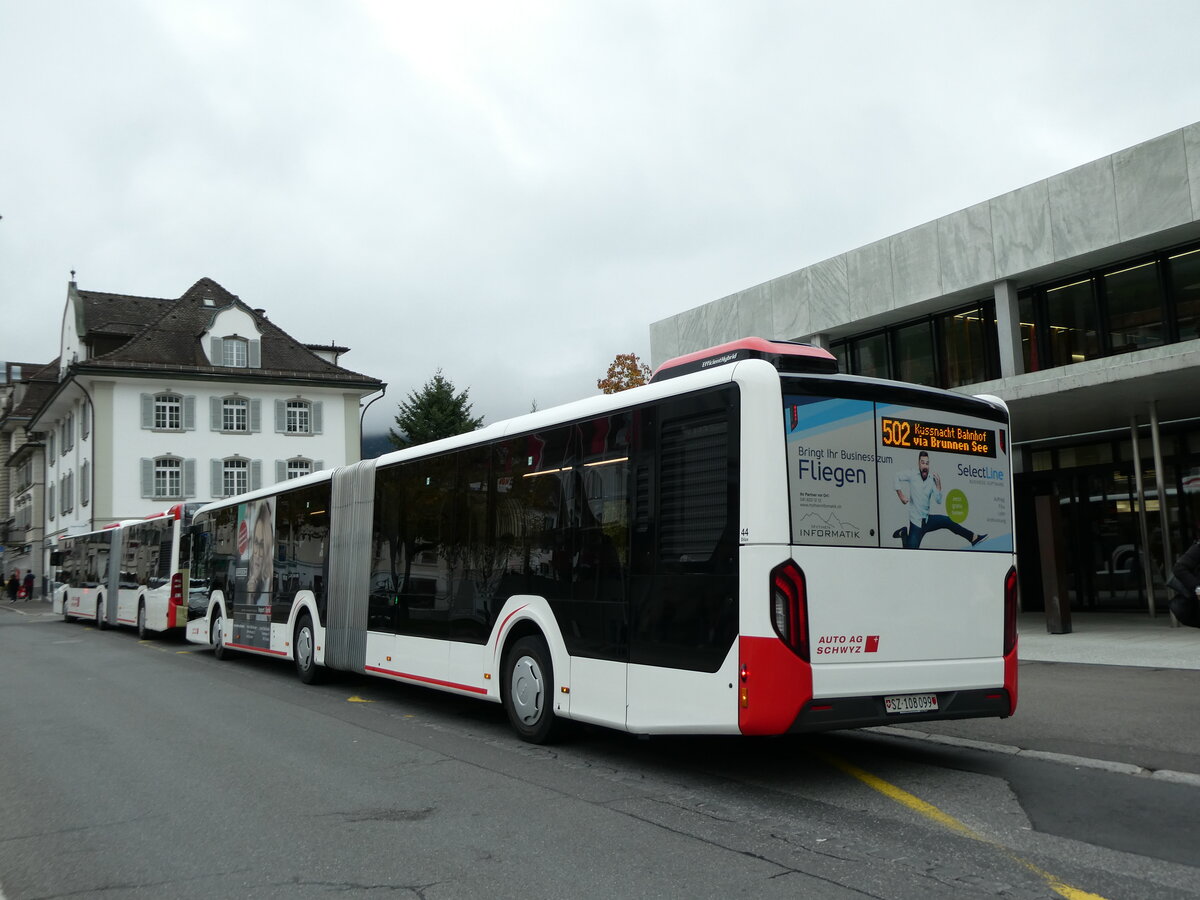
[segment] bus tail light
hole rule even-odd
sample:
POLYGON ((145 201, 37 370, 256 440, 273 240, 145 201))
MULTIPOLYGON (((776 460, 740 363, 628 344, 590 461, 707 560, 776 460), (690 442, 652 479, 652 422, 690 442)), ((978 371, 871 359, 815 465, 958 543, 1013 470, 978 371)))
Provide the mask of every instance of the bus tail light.
POLYGON ((1015 648, 1017 641, 1018 583, 1017 571, 1014 566, 1006 573, 1004 585, 1004 634, 1003 655, 1007 656, 1015 648))
POLYGON ((178 606, 184 603, 183 592, 183 577, 181 572, 176 572, 171 576, 170 592, 167 609, 167 628, 173 628, 183 623, 177 619, 178 606))
POLYGON ((809 661, 809 637, 808 632, 806 583, 803 571, 790 560, 774 568, 771 573, 772 622, 775 630, 784 643, 798 656, 805 661, 809 661))

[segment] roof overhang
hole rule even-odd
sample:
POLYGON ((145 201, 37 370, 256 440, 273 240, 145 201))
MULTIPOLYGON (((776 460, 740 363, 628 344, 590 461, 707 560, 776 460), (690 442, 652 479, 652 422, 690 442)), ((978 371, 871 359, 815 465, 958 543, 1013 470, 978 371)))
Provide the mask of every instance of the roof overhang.
POLYGON ((1200 418, 1200 403, 1196 396, 1196 386, 1200 381, 1200 339, 1089 361, 971 386, 970 393, 989 393, 1002 397, 1009 406, 1013 441, 1018 445, 1052 442, 1129 429, 1135 417, 1143 425, 1149 421, 1153 403, 1159 423, 1200 418))

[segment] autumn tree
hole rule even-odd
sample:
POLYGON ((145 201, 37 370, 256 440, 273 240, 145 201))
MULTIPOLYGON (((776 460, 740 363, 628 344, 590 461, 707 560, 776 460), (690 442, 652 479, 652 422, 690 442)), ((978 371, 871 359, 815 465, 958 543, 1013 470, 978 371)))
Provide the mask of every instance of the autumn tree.
POLYGON ((597 386, 604 394, 612 394, 645 384, 649 381, 652 371, 649 366, 643 364, 637 355, 633 353, 618 353, 608 368, 606 377, 597 381, 597 386))
POLYGON ((405 448, 476 430, 483 422, 483 417, 471 417, 472 406, 468 401, 469 388, 457 393, 454 384, 438 369, 432 378, 419 390, 411 391, 406 400, 398 404, 399 414, 394 418, 398 429, 389 429, 388 438, 396 448, 405 448))

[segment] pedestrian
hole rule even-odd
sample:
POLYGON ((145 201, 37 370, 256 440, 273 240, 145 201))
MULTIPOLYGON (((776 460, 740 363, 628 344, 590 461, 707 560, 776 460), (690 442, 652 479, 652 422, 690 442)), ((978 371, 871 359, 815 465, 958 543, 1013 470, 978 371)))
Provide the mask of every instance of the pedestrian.
POLYGON ((1171 591, 1169 606, 1176 619, 1182 624, 1193 627, 1200 627, 1200 539, 1198 539, 1176 561, 1167 584, 1171 591))
POLYGON ((20 587, 19 570, 14 570, 6 584, 6 588, 10 603, 15 603, 17 599, 17 595, 20 587))
POLYGON ((34 600, 35 577, 31 569, 27 569, 23 582, 23 586, 26 600, 34 600))

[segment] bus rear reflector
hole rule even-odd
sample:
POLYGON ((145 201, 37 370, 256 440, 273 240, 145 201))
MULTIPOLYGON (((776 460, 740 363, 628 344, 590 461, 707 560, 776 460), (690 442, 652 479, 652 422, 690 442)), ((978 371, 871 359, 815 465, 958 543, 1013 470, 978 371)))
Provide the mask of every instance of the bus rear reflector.
POLYGON ((1018 583, 1017 570, 1013 566, 1005 576, 1004 589, 1004 634, 1003 655, 1007 656, 1015 648, 1017 641, 1018 583))
POLYGON ((770 576, 771 585, 772 623, 776 632, 786 645, 798 656, 805 661, 809 661, 809 638, 808 633, 806 583, 803 572, 794 561, 789 560, 773 569, 770 576))

